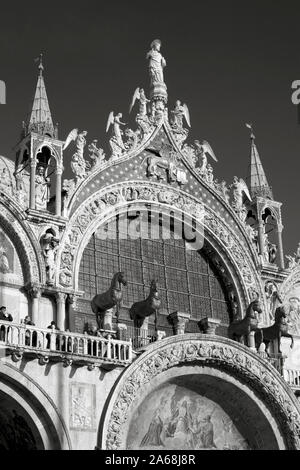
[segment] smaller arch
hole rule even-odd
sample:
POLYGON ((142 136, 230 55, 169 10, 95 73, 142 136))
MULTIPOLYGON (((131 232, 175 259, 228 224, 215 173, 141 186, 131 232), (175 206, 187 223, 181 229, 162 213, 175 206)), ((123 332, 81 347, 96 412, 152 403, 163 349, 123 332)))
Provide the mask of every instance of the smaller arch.
POLYGON ((66 424, 53 401, 37 382, 34 381, 30 376, 19 370, 12 365, 1 361, 0 364, 0 390, 8 395, 22 407, 35 425, 33 431, 39 443, 46 450, 71 450, 71 441, 66 424))

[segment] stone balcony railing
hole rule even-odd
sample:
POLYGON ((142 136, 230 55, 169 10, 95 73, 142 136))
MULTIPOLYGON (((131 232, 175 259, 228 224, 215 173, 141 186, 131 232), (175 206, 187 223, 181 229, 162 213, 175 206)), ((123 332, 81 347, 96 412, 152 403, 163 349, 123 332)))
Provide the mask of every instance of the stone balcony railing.
POLYGON ((300 392, 300 370, 290 369, 284 369, 283 372, 283 376, 285 380, 294 390, 299 390, 300 392))
POLYGON ((80 334, 52 329, 43 329, 28 325, 22 324, 17 324, 10 322, 0 321, 0 353, 5 350, 5 355, 11 355, 14 361, 20 360, 23 356, 28 357, 37 357, 42 365, 46 363, 50 360, 62 361, 65 365, 77 364, 78 365, 86 365, 91 367, 104 364, 111 365, 121 365, 125 366, 132 362, 132 346, 131 341, 116 340, 112 336, 112 332, 102 330, 99 336, 92 336, 85 334, 80 334))

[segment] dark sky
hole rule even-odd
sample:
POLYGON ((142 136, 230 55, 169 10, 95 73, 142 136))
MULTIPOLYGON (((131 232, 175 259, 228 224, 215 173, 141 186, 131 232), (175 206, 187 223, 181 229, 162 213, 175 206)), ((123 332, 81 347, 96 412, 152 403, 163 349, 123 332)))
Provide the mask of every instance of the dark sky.
POLYGON ((69 131, 75 127, 87 130, 89 141, 97 137, 101 146, 107 149, 106 122, 109 111, 123 112, 123 121, 133 123, 133 117, 128 117, 128 108, 135 88, 142 85, 148 93, 149 81, 145 56, 153 39, 160 38, 163 44, 162 52, 167 61, 165 75, 169 96, 169 108, 173 108, 176 98, 187 103, 191 114, 192 128, 189 139, 205 139, 209 141, 220 161, 214 165, 216 177, 231 183, 234 174, 246 178, 249 161, 249 135, 244 123, 248 121, 255 123, 256 140, 267 176, 273 189, 275 198, 283 203, 284 242, 286 253, 293 252, 300 238, 299 207, 300 127, 297 121, 297 108, 291 101, 291 83, 300 77, 300 44, 299 37, 300 3, 292 0, 280 1, 259 0, 220 1, 134 1, 96 1, 74 2, 54 0, 50 2, 9 2, 1 8, 0 49, 0 79, 5 80, 7 87, 7 105, 0 105, 0 154, 13 157, 13 146, 17 143, 22 120, 26 118, 36 85, 37 69, 34 59, 43 51, 47 92, 54 121, 59 122, 60 138, 64 140, 69 131))

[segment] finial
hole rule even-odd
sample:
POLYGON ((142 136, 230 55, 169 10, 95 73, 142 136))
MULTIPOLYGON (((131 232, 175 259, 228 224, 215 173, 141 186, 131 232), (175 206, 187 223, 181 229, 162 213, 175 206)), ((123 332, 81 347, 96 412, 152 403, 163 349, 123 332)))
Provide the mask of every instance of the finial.
POLYGON ((253 127, 252 123, 248 123, 244 124, 247 125, 245 126, 251 130, 251 134, 250 136, 251 140, 255 140, 255 135, 253 133, 253 127))
POLYGON ((44 54, 40 53, 39 62, 39 67, 38 67, 40 71, 40 75, 42 75, 44 69, 42 61, 43 57, 43 55, 44 54))
POLYGON ((42 61, 43 55, 44 54, 40 53, 39 57, 34 60, 35 63, 39 62, 38 68, 40 72, 40 75, 41 77, 44 69, 42 61))

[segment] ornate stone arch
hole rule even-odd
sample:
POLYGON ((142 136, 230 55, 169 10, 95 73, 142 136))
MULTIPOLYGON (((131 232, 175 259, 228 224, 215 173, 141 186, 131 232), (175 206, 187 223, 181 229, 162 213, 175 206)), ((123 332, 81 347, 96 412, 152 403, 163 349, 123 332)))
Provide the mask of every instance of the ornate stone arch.
POLYGON ((36 429, 36 436, 39 441, 46 450, 72 450, 71 442, 65 421, 53 401, 40 385, 24 372, 22 372, 11 364, 0 361, 0 390, 17 402, 26 412, 35 425, 36 429))
MULTIPOLYGON (((104 188, 90 196, 78 209, 73 215, 62 240, 60 251, 58 255, 58 262, 59 270, 57 283, 70 288, 77 290, 78 286, 77 282, 79 267, 83 251, 94 231, 102 224, 118 213, 127 211, 129 206, 134 207, 139 204, 145 206, 145 204, 164 210, 175 210, 182 213, 190 219, 192 218, 203 221, 203 205, 197 200, 183 191, 166 186, 162 184, 145 181, 131 181, 133 182, 120 183, 104 188)), ((248 302, 252 291, 257 292, 263 300, 264 294, 262 286, 250 253, 231 228, 209 208, 205 207, 204 227, 207 231, 209 242, 224 260, 225 264, 230 267, 231 276, 237 289, 242 310, 248 302)))
POLYGON ((4 202, 0 201, 0 224, 8 235, 18 251, 24 273, 24 285, 33 284, 40 284, 45 282, 44 275, 44 270, 40 268, 43 266, 43 261, 39 251, 39 247, 36 242, 33 234, 30 228, 25 226, 24 220, 18 208, 12 201, 7 198, 5 198, 4 202))
POLYGON ((257 448, 300 449, 300 410, 298 402, 293 393, 276 370, 270 364, 248 348, 231 340, 220 337, 196 334, 186 334, 165 339, 149 346, 145 352, 124 371, 115 386, 105 406, 99 428, 98 444, 101 449, 125 449, 130 420, 137 408, 147 397, 151 391, 155 391, 168 380, 190 375, 203 379, 208 376, 220 381, 222 389, 230 382, 240 393, 241 402, 237 405, 242 408, 243 415, 249 409, 250 426, 255 427, 256 417, 260 418, 261 428, 255 442, 257 448), (244 399, 248 406, 243 406, 244 399))

